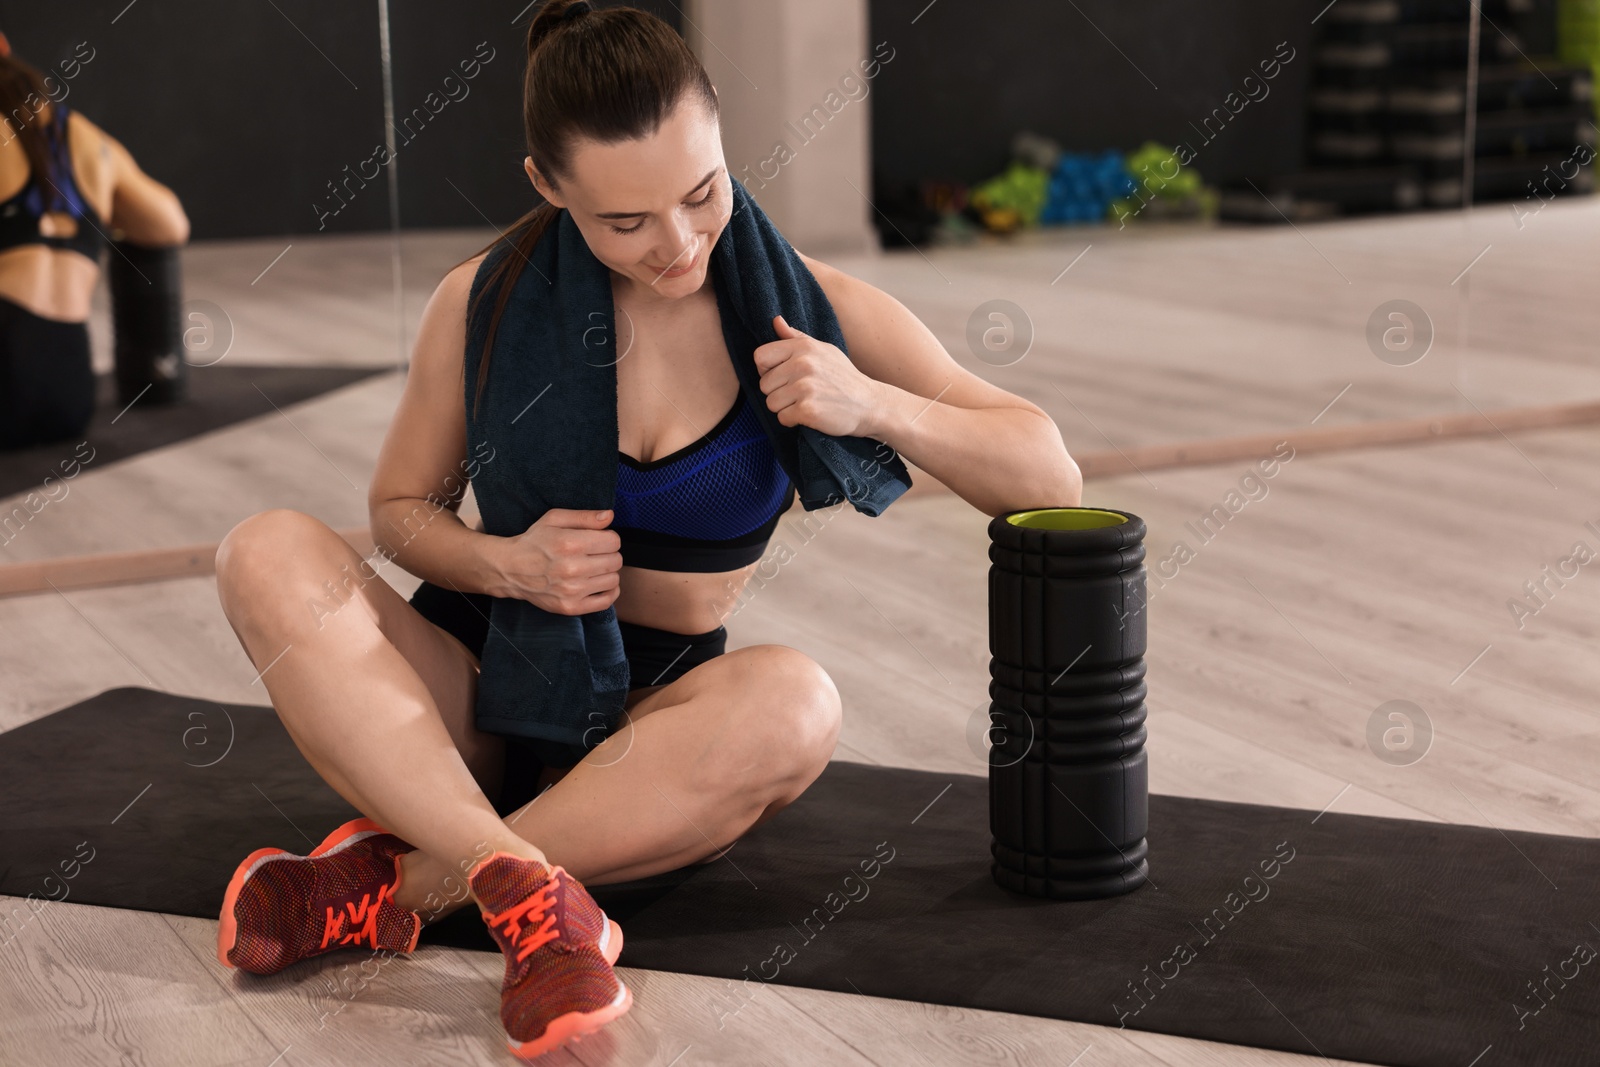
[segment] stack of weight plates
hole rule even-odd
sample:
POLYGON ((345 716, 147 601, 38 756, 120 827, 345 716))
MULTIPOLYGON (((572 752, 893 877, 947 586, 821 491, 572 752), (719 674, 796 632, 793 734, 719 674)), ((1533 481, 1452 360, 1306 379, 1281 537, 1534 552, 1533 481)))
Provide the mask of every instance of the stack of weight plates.
POLYGON ((1467 122, 1471 0, 1341 0, 1319 15, 1308 98, 1307 168, 1297 173, 1264 176, 1221 193, 1222 218, 1265 222, 1462 205, 1467 159, 1473 160, 1473 202, 1522 198, 1531 201, 1592 190, 1595 129, 1592 123, 1592 76, 1586 67, 1531 61, 1517 28, 1529 5, 1508 0, 1483 0, 1480 26, 1475 120, 1470 131, 1467 122))

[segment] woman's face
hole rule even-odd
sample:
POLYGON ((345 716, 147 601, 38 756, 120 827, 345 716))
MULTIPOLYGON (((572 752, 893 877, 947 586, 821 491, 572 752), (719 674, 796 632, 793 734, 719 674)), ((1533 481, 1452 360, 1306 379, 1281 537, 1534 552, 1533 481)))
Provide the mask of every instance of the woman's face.
POLYGON ((709 254, 731 214, 731 187, 722 152, 718 122, 697 100, 689 96, 650 137, 607 145, 583 139, 573 155, 573 178, 558 191, 548 187, 525 160, 525 168, 538 191, 555 206, 567 208, 594 255, 612 270, 635 283, 637 292, 647 297, 676 298, 698 291, 707 281, 709 254))

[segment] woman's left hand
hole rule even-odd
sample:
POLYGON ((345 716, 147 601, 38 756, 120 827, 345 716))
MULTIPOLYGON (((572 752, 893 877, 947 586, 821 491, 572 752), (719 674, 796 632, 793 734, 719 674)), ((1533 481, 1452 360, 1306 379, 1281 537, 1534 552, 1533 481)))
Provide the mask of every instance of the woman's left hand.
POLYGON ((804 425, 831 436, 869 436, 882 384, 859 371, 839 347, 819 340, 791 327, 780 314, 772 321, 780 339, 757 347, 753 353, 768 408, 776 414, 781 425, 791 427, 804 425))

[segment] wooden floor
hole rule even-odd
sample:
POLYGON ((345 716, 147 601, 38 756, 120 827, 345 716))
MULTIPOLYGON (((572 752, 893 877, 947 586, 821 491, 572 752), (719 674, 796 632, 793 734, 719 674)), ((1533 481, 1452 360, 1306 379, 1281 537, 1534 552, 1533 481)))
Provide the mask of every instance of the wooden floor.
MULTIPOLYGON (((1600 573, 1584 567, 1519 628, 1506 603, 1581 540, 1600 549, 1600 428, 1573 428, 1293 459, 1209 542, 1191 529, 1248 471, 1244 463, 1091 482, 1085 501, 1143 515, 1151 564, 1150 767, 1155 792, 1593 836, 1600 828, 1600 715, 1592 695, 1600 682, 1600 573), (1368 749, 1366 724, 1378 705, 1399 698, 1422 706, 1436 734, 1418 763, 1395 767, 1368 749), (1158 569, 1182 540, 1194 557, 1158 569)), ((1600 396, 1592 304, 1600 213, 1584 204, 1550 206, 1519 231, 1489 211, 1286 230, 1054 235, 1018 246, 905 253, 841 265, 900 296, 965 364, 1046 406, 1075 450, 1304 426, 1349 383, 1320 422, 1468 409, 1600 396), (1364 346, 1366 315, 1390 297, 1442 303, 1435 351, 1411 369, 1382 365, 1364 346), (1040 330, 1032 351, 1013 368, 987 368, 965 352, 969 309, 997 295, 1024 305, 1040 330), (1458 315, 1450 281, 1487 244, 1494 245, 1470 271, 1471 316, 1458 315), (1052 286, 1051 280, 1089 242, 1095 246, 1052 286)), ((390 964, 342 1013, 320 1019, 316 963, 264 982, 243 980, 214 961, 214 922, 64 904, 0 949, 0 1063, 284 1064, 507 1063, 495 1012, 500 960, 488 954, 434 948, 390 964)), ((794 556, 728 621, 733 646, 780 641, 812 654, 839 684, 847 714, 836 758, 981 775, 968 726, 986 704, 986 518, 950 494, 905 498, 876 520, 852 513, 785 517, 769 551, 794 556)), ((1297 1055, 1049 1020, 772 986, 719 1030, 713 979, 625 969, 637 1000, 631 1014, 553 1064, 870 1064, 1288 1065, 1297 1055)), ((297 506, 339 527, 365 522, 364 492, 400 379, 385 375, 273 415, 82 475, 0 552, 4 561, 208 540, 266 506, 297 506)), ((135 684, 226 701, 263 702, 207 578, 0 600, 0 730, 115 686, 135 684)), ((260 241, 192 251, 190 293, 230 308, 238 362, 393 362, 399 334, 382 240, 296 244, 252 286, 283 245, 260 241)), ((437 272, 478 247, 482 233, 406 237, 404 321, 413 324, 437 272)), ((1314 1052, 1287 1023, 1283 1047, 1314 1052)), ((390 581, 407 593, 416 581, 391 568, 390 581)))

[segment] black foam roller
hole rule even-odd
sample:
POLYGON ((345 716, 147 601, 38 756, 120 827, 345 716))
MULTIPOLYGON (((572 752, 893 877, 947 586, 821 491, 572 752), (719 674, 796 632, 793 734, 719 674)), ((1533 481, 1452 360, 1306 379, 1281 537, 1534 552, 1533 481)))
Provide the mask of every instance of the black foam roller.
POLYGON ((182 286, 179 253, 176 247, 150 247, 115 241, 107 261, 113 323, 115 372, 120 404, 159 404, 175 402, 186 394, 187 370, 182 337, 182 286))
POLYGON ((998 884, 1016 892, 1053 899, 1092 899, 1130 892, 1147 881, 1148 776, 1145 750, 1145 523, 1134 514, 1106 509, 1055 508, 1002 514, 990 522, 991 741, 989 764, 992 874, 998 884))

